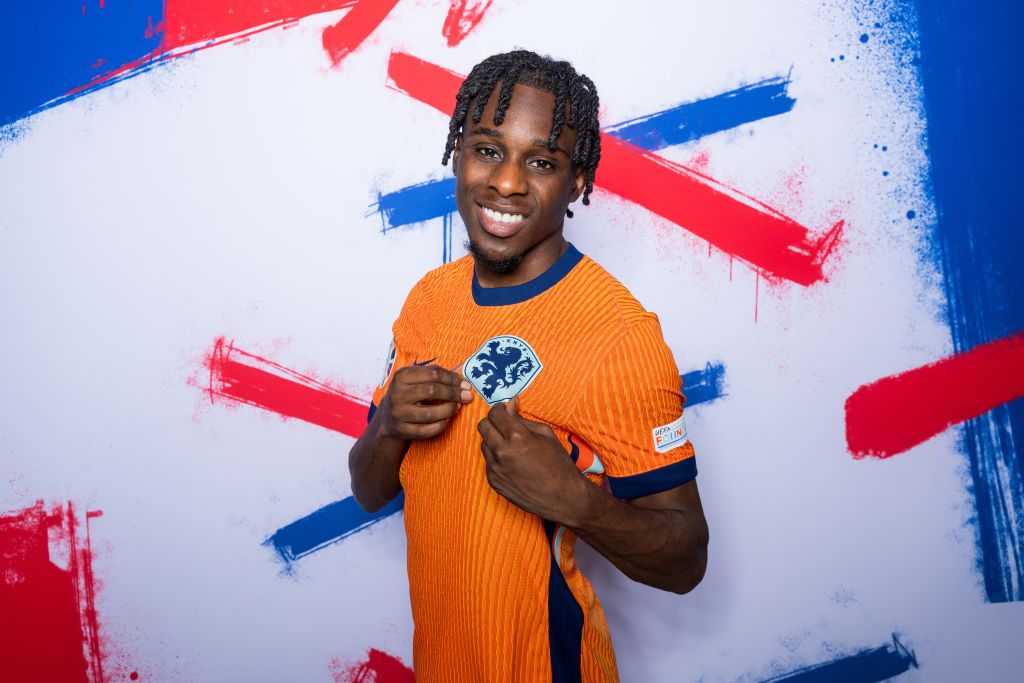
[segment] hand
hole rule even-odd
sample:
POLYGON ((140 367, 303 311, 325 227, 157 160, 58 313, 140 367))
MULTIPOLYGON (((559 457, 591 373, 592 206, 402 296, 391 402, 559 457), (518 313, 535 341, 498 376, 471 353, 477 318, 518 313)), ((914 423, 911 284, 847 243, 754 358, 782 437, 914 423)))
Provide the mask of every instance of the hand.
POLYGON ((429 439, 441 433, 462 405, 472 401, 471 384, 461 376, 436 365, 420 366, 413 365, 397 369, 390 387, 381 404, 383 435, 400 440, 429 439))
POLYGON ((581 474, 548 425, 523 418, 518 413, 518 399, 514 398, 507 404, 496 404, 479 424, 478 429, 483 438, 481 449, 485 459, 487 478, 493 489, 523 510, 536 514, 544 519, 570 526, 579 519, 586 504, 587 486, 592 486, 581 474))

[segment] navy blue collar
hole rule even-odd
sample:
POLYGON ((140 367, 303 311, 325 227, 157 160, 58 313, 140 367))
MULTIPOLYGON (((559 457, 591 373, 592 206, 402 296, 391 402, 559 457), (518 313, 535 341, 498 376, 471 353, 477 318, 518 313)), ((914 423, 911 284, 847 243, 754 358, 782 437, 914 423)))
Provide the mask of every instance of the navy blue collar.
POLYGON ((476 304, 482 306, 499 306, 520 303, 540 294, 549 289, 563 279, 582 259, 584 255, 569 242, 568 247, 565 251, 548 270, 531 280, 518 285, 488 288, 481 286, 476 276, 476 270, 474 266, 472 285, 472 295, 476 304))

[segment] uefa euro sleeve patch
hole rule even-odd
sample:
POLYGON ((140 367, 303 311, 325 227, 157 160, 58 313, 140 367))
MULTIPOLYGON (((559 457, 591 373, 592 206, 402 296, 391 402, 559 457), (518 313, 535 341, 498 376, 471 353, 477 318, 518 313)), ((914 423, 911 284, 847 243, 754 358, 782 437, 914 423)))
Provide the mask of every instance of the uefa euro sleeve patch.
POLYGON ((463 374, 472 384, 488 404, 492 405, 499 402, 509 400, 524 391, 541 371, 543 366, 533 349, 523 340, 511 335, 504 335, 489 339, 464 363, 463 374))
POLYGON ((655 450, 660 453, 666 452, 687 442, 688 438, 683 416, 681 414, 678 419, 666 425, 654 428, 652 433, 655 450))

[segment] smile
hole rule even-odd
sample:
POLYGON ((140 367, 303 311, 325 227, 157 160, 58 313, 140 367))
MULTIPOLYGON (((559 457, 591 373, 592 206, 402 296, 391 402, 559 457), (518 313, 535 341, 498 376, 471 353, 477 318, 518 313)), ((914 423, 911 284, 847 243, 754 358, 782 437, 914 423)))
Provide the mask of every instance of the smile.
POLYGON ((514 224, 523 220, 525 216, 521 214, 509 213, 502 213, 481 205, 480 207, 485 216, 491 220, 496 222, 508 224, 514 224))

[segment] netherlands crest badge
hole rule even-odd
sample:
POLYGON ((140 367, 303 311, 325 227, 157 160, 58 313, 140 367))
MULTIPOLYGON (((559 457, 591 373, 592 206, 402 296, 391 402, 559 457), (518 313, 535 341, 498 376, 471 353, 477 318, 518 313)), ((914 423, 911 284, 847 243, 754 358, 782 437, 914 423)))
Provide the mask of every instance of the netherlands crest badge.
POLYGON ((472 384, 488 404, 492 404, 509 400, 522 392, 537 376, 543 367, 537 355, 526 341, 514 336, 504 335, 490 338, 464 363, 463 374, 472 384))

